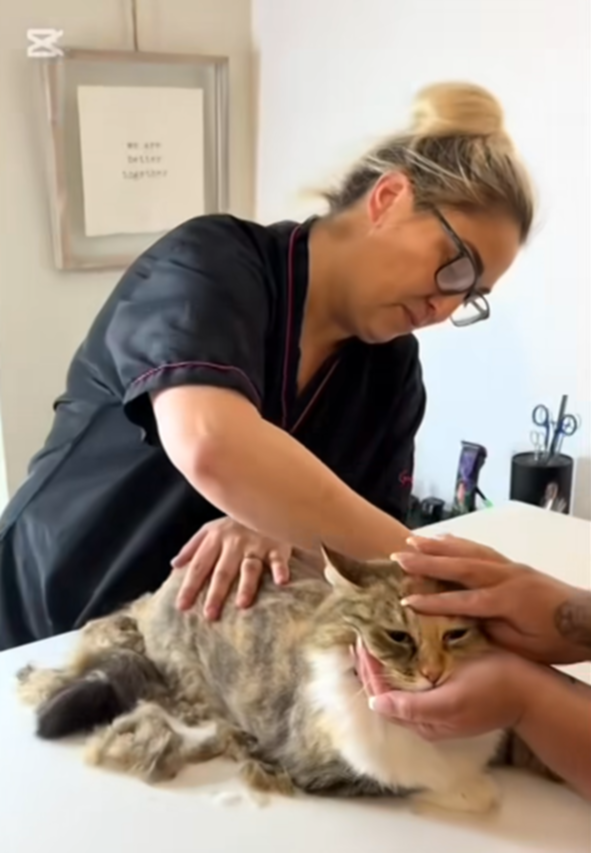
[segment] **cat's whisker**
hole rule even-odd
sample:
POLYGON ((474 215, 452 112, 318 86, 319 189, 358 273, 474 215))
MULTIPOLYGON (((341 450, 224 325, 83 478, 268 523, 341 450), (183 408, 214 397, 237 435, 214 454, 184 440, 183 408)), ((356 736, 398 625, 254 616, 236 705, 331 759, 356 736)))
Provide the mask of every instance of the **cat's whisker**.
POLYGON ((347 698, 345 703, 347 710, 350 710, 359 700, 364 694, 368 699, 366 689, 362 686, 355 693, 347 698))

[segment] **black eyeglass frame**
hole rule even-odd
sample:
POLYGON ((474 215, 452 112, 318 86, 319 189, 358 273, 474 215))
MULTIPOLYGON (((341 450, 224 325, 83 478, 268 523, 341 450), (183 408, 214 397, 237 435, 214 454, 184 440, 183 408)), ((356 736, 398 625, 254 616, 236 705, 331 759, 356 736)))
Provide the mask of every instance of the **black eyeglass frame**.
POLYGON ((465 293, 464 304, 473 306, 478 314, 473 318, 465 320, 454 320, 453 316, 449 319, 457 327, 465 327, 490 318, 490 305, 483 292, 477 287, 483 272, 481 259, 471 252, 443 215, 437 208, 433 208, 433 212, 446 234, 458 250, 458 255, 438 268, 435 273, 435 282, 440 292, 445 295, 457 295, 465 293), (474 281, 464 290, 451 290, 440 284, 440 273, 462 258, 468 259, 474 271, 474 281))

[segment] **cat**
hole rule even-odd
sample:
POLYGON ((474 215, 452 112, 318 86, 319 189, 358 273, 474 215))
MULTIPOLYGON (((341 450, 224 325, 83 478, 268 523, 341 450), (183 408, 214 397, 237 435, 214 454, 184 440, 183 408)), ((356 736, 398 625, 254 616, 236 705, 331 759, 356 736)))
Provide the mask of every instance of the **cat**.
POLYGON ((345 796, 394 794, 411 798, 413 805, 485 814, 496 806, 499 794, 487 768, 503 746, 504 732, 498 731, 475 738, 431 742, 373 712, 356 673, 351 648, 360 640, 379 663, 392 689, 427 690, 449 678, 459 661, 488 652, 489 645, 477 622, 463 618, 421 616, 400 604, 406 595, 418 591, 436 591, 447 588, 435 581, 409 578, 393 560, 355 561, 325 548, 323 575, 306 554, 295 555, 290 562, 291 582, 286 586, 276 586, 269 575, 263 582, 255 605, 244 611, 228 603, 220 620, 211 623, 202 616, 202 595, 190 612, 178 612, 175 602, 184 574, 176 569, 159 589, 112 615, 90 622, 80 633, 72 660, 62 669, 46 670, 28 666, 18 674, 20 698, 36 707, 38 736, 51 739, 79 732, 90 732, 86 753, 89 762, 131 772, 151 782, 172 778, 187 764, 225 755, 241 763, 240 775, 253 789, 290 795, 297 790, 313 794, 345 796))

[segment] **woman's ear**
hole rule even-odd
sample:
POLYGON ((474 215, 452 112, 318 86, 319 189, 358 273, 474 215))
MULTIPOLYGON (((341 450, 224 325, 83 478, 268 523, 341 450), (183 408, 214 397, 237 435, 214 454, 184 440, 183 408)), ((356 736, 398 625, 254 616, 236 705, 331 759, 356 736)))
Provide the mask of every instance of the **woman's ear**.
POLYGON ((387 225, 393 212, 393 208, 403 206, 410 213, 414 207, 414 194, 412 184, 407 175, 401 171, 393 171, 381 176, 374 184, 367 197, 367 209, 370 221, 375 228, 387 225))

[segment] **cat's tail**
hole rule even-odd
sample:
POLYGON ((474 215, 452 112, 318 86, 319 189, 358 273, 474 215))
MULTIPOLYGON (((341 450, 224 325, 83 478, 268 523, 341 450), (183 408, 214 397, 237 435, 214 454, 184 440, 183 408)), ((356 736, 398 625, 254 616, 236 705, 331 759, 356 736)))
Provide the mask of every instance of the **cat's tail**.
POLYGON ((155 699, 163 688, 163 679, 157 667, 144 655, 128 649, 115 649, 94 657, 82 673, 70 681, 42 703, 37 710, 37 735, 45 739, 57 739, 78 733, 87 732, 99 726, 108 724, 118 716, 132 710, 140 699, 155 699))

